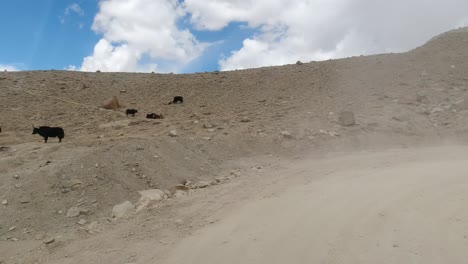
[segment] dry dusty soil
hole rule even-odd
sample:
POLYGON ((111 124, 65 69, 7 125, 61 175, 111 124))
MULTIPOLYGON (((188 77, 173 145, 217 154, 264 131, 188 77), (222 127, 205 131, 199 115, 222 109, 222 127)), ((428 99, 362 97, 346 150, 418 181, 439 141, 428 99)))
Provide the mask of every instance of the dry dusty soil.
POLYGON ((0 264, 29 263, 288 263, 466 263, 468 254, 468 29, 462 28, 435 37, 424 45, 406 53, 378 55, 237 71, 188 74, 120 73, 88 73, 60 71, 0 72, 0 264), (46 145, 40 136, 32 134, 32 126, 61 126, 66 131, 63 143, 52 137, 46 145), (117 97, 121 107, 115 110, 102 109, 102 103, 113 96, 117 97), (165 119, 147 120, 145 115, 152 112, 164 115, 165 119), (184 104, 167 104, 175 96, 184 96, 184 104), (139 112, 135 117, 125 116, 126 108, 136 108, 139 112))

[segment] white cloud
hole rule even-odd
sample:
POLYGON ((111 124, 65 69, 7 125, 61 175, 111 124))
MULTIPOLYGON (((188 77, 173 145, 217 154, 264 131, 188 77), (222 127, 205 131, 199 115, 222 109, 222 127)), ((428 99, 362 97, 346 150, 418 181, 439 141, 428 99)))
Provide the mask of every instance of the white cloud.
POLYGON ((177 27, 177 22, 186 15, 177 0, 101 0, 99 13, 95 17, 92 30, 103 35, 102 39, 97 43, 91 56, 85 58, 80 69, 84 71, 93 71, 97 70, 106 71, 161 71, 178 70, 199 56, 207 45, 198 42, 191 32, 177 27))
POLYGON ((133 0, 100 0, 99 12, 95 17, 92 29, 103 36, 96 45, 93 54, 85 58, 79 69, 85 71, 172 71, 177 72, 203 54, 208 44, 199 42, 189 29, 181 28, 179 22, 187 18, 187 23, 199 30, 218 31, 223 29, 232 22, 246 23, 249 27, 256 29, 256 33, 243 40, 243 47, 219 58, 219 65, 222 70, 245 68, 293 63, 298 61, 322 60, 356 55, 406 51, 422 44, 433 36, 454 28, 468 25, 468 1, 463 0, 329 0, 133 0))
POLYGON ((76 3, 72 3, 72 4, 68 6, 65 10, 64 14, 67 15, 68 15, 72 12, 76 13, 78 15, 83 16, 85 14, 83 10, 80 6, 80 5, 76 3))
MULTIPOLYGON (((62 15, 59 16, 60 21, 63 25, 66 21, 66 18, 71 15, 74 14, 80 16, 84 16, 85 14, 84 10, 82 9, 80 5, 76 3, 73 3, 66 7, 62 15)), ((79 26, 81 30, 82 27, 83 26, 79 26)))
POLYGON ((259 33, 245 40, 241 49, 232 53, 228 58, 220 60, 221 70, 291 63, 300 60, 304 61, 343 57, 355 55, 405 51, 420 45, 435 35, 458 26, 467 24, 468 1, 458 0, 415 0, 411 1, 401 0, 390 1, 385 0, 197 0, 185 0, 185 8, 191 15, 191 21, 198 29, 218 30, 233 22, 246 22, 250 27, 259 27, 259 33))
POLYGON ((11 65, 0 64, 0 71, 2 71, 2 72, 6 70, 7 71, 18 71, 20 70, 16 67, 11 65))
POLYGON ((77 67, 74 65, 69 65, 69 66, 64 69, 64 70, 73 71, 77 71, 77 67))

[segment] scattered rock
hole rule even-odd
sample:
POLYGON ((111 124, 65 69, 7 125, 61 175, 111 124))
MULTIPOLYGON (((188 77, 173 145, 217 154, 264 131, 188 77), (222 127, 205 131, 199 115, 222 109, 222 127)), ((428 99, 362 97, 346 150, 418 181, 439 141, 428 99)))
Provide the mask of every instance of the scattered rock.
POLYGON ((105 109, 112 110, 117 110, 120 106, 118 102, 118 100, 116 96, 113 96, 113 97, 109 99, 104 102, 103 103, 101 107, 105 109))
POLYGON ((17 227, 18 226, 13 226, 8 229, 9 232, 14 231, 17 227))
POLYGON ((296 65, 302 65, 304 64, 300 61, 298 61, 297 60, 296 65))
POLYGON ((77 217, 82 214, 88 214, 89 212, 89 210, 80 208, 78 207, 72 207, 68 209, 66 215, 67 218, 72 218, 77 217))
POLYGON ((185 186, 190 186, 192 183, 193 182, 189 180, 185 180, 181 183, 185 186))
POLYGON ((245 122, 251 122, 251 119, 248 117, 242 117, 241 122, 247 123, 245 122))
POLYGON ((46 244, 50 244, 54 242, 55 242, 55 238, 49 238, 43 241, 45 245, 46 244))
POLYGON ((8 204, 8 200, 4 199, 2 202, 2 205, 7 205, 8 204))
POLYGON ((80 180, 72 179, 73 180, 66 181, 63 185, 64 188, 73 189, 77 189, 81 187, 82 183, 80 180))
POLYGON ((20 179, 20 177, 21 176, 17 175, 12 176, 15 178, 13 179, 20 179))
POLYGON ((174 196, 177 191, 188 192, 190 189, 190 187, 185 185, 179 184, 181 185, 176 185, 169 188, 169 190, 174 196))
POLYGON ((146 207, 152 202, 159 202, 167 198, 166 194, 162 190, 156 189, 152 189, 148 190, 140 191, 139 192, 141 196, 137 206, 137 211, 139 211, 146 207))
POLYGON ((171 137, 177 137, 177 131, 175 130, 171 130, 168 135, 171 137))
POLYGON ((171 197, 173 195, 170 190, 167 190, 167 189, 163 191, 164 193, 167 197, 171 197))
POLYGON ((284 130, 286 131, 281 131, 280 134, 282 136, 285 138, 291 139, 293 138, 292 134, 288 131, 284 130))
POLYGON ((221 183, 225 180, 227 179, 224 177, 217 177, 216 179, 215 177, 215 181, 218 183, 221 183))
POLYGON ((87 224, 87 220, 83 219, 80 219, 77 223, 77 224, 82 225, 83 225, 87 224))
POLYGON ((114 207, 112 211, 112 217, 115 218, 121 218, 129 214, 133 208, 133 204, 131 202, 127 201, 123 203, 115 206, 114 207))
POLYGON ((95 232, 96 229, 99 223, 96 221, 95 221, 91 223, 85 228, 87 229, 89 233, 95 232))
POLYGON ((181 219, 177 219, 173 221, 175 222, 173 223, 176 223, 178 225, 183 225, 184 223, 185 222, 181 219))
POLYGON ((339 116, 339 121, 340 125, 345 126, 352 126, 356 124, 355 119, 353 112, 347 111, 343 111, 345 112, 341 112, 339 116))
POLYGON ((241 173, 236 171, 232 171, 231 170, 230 175, 236 177, 240 177, 241 175, 241 173))
POLYGON ((210 180, 210 185, 212 186, 220 184, 221 183, 216 180, 212 180, 211 182, 210 180))
POLYGON ((203 126, 203 128, 213 128, 214 126, 210 123, 205 123, 203 126))
POLYGON ((211 183, 207 181, 199 181, 192 186, 195 189, 201 188, 205 188, 211 185, 211 183))

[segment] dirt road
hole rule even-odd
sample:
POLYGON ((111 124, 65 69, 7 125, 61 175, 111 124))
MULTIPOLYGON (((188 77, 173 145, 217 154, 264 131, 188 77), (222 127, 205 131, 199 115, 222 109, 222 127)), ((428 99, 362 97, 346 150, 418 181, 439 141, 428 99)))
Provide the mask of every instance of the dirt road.
POLYGON ((163 263, 316 263, 466 263, 468 256, 468 147, 442 147, 416 150, 396 150, 377 153, 362 153, 328 158, 316 161, 304 160, 279 171, 276 183, 263 189, 258 197, 237 209, 227 213, 217 222, 200 230, 177 245, 163 263))

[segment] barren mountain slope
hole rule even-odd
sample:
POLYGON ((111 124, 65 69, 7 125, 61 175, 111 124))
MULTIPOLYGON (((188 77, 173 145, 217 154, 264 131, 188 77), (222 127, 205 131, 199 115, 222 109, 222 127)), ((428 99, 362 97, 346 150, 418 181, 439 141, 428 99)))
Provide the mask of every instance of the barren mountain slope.
MULTIPOLYGON (((138 191, 155 188, 164 189, 186 181, 212 180, 217 177, 242 174, 239 185, 244 186, 253 174, 263 175, 261 179, 267 181, 268 173, 281 164, 307 153, 320 157, 331 151, 356 150, 414 146, 446 142, 465 142, 468 128, 468 29, 459 29, 436 37, 423 46, 407 53, 379 55, 237 71, 189 74, 91 73, 60 71, 0 72, 0 202, 6 202, 0 209, 0 261, 28 251, 25 261, 52 259, 63 254, 65 247, 80 248, 80 239, 92 239, 97 246, 105 239, 121 242, 120 233, 137 223, 141 224, 155 215, 147 212, 129 220, 129 224, 109 221, 113 206, 126 201, 137 202, 140 196, 138 191), (65 140, 60 144, 52 137, 46 145, 39 136, 31 134, 33 125, 62 126, 65 130, 65 140), (98 107, 115 94, 123 107, 117 111, 105 110, 98 107), (356 125, 344 126, 338 117, 346 110, 354 113, 356 125), (57 238, 53 250, 39 239, 44 235, 57 238), (65 216, 72 206, 85 210, 78 218, 65 216), (161 113, 166 117, 162 120, 146 120, 144 115, 150 112, 161 113), (170 105, 166 104, 176 95, 184 96, 184 104, 170 105), (88 224, 97 222, 102 230, 99 235, 90 232, 88 224), (139 112, 136 117, 125 117, 125 108, 137 108, 139 112), (80 220, 87 220, 85 225, 76 224, 80 220), (177 135, 168 136, 174 129, 177 135)), ((206 213, 195 212, 194 207, 212 213, 205 205, 212 203, 210 196, 202 196, 205 204, 197 204, 186 196, 182 202, 173 199, 161 209, 166 215, 158 221, 158 228, 166 227, 173 217, 184 214, 195 222, 189 229, 194 230, 206 213)), ((220 191, 219 200, 226 204, 235 203, 237 186, 235 182, 229 190, 220 191)), ((168 227, 168 235, 187 235, 172 225, 168 227)), ((244 189, 245 199, 262 185, 244 189)), ((145 227, 138 227, 139 234, 145 234, 145 227)), ((105 249, 95 248, 95 255, 105 249)), ((89 263, 100 263, 95 259, 89 263)))

